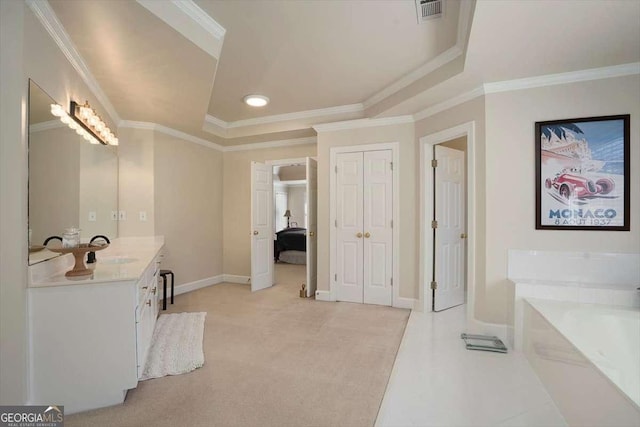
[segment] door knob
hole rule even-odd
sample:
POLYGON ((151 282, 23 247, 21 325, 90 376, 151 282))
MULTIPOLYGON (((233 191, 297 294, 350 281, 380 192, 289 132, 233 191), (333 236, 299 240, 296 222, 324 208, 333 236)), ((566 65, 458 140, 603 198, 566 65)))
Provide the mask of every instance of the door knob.
POLYGON ((467 238, 467 234, 463 233, 460 235, 461 240, 462 239, 463 239, 467 238))
POLYGON ((361 238, 363 237, 363 234, 360 232, 359 231, 356 235, 356 237, 361 238))
POLYGON ((369 232, 366 232, 364 235, 365 238, 369 238, 371 236, 369 232))
POLYGON ((253 231, 253 235, 258 235, 259 233, 257 230, 255 231, 253 231))
POLYGON ((310 233, 310 237, 314 237, 315 236, 315 232, 311 231, 310 233))

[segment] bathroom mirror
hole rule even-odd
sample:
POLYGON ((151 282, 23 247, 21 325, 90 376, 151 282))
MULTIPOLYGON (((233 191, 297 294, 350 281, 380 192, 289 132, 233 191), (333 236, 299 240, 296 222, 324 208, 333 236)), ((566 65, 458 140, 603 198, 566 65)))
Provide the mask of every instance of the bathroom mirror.
MULTIPOLYGON (((57 102, 30 79, 29 84, 28 136, 29 190, 28 195, 29 265, 60 255, 42 248, 45 238, 54 235, 61 236, 65 229, 73 226, 81 228, 81 241, 85 242, 98 233, 113 238, 117 237, 117 221, 111 218, 118 211, 118 168, 117 147, 90 144, 50 113, 51 104, 57 102)), ((68 105, 62 105, 68 111, 68 105)))

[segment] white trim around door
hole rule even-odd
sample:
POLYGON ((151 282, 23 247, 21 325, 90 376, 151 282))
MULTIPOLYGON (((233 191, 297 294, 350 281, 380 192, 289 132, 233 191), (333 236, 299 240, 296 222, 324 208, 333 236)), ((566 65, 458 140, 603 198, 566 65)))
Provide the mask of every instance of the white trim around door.
MULTIPOLYGON (((335 280, 337 272, 337 262, 336 258, 337 250, 336 244, 337 240, 337 231, 335 225, 337 217, 337 209, 335 197, 337 193, 337 183, 335 169, 337 165, 337 155, 341 153, 358 152, 378 150, 392 150, 392 177, 393 205, 392 209, 393 215, 392 240, 393 249, 392 262, 393 281, 392 302, 392 307, 408 308, 407 298, 401 298, 399 294, 399 250, 400 246, 399 237, 400 222, 399 207, 399 172, 400 168, 399 155, 399 142, 393 142, 383 143, 336 147, 330 147, 330 229, 329 234, 330 250, 329 263, 330 269, 329 274, 330 293, 329 300, 336 301, 336 291, 335 280)), ((316 291, 317 299, 326 300, 326 293, 320 299, 316 291)))
POLYGON ((475 295, 475 263, 476 255, 475 251, 476 231, 476 193, 475 170, 476 159, 475 136, 475 122, 471 121, 433 134, 427 135, 419 139, 420 157, 420 180, 419 184, 420 210, 419 233, 420 231, 419 292, 420 305, 424 311, 432 311, 432 296, 430 285, 433 272, 433 234, 430 232, 434 206, 433 196, 434 180, 431 165, 434 145, 465 136, 467 140, 467 232, 468 236, 467 247, 467 319, 474 320, 475 295))

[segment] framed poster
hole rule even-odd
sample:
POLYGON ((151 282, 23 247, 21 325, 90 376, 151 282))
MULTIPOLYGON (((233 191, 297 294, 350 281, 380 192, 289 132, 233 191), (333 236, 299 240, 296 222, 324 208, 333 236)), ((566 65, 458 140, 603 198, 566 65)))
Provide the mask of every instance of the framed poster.
POLYGON ((536 173, 536 229, 629 231, 630 227, 630 172, 629 168, 630 146, 630 115, 609 116, 535 122, 536 147, 535 151, 536 173))

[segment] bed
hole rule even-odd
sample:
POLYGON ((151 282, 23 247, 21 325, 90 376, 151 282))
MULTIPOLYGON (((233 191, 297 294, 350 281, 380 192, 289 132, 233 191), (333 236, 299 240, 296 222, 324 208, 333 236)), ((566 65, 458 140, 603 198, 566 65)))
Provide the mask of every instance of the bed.
POLYGON ((276 233, 276 239, 274 243, 274 258, 276 262, 280 261, 295 264, 306 264, 306 228, 296 227, 290 227, 282 230, 276 233))

